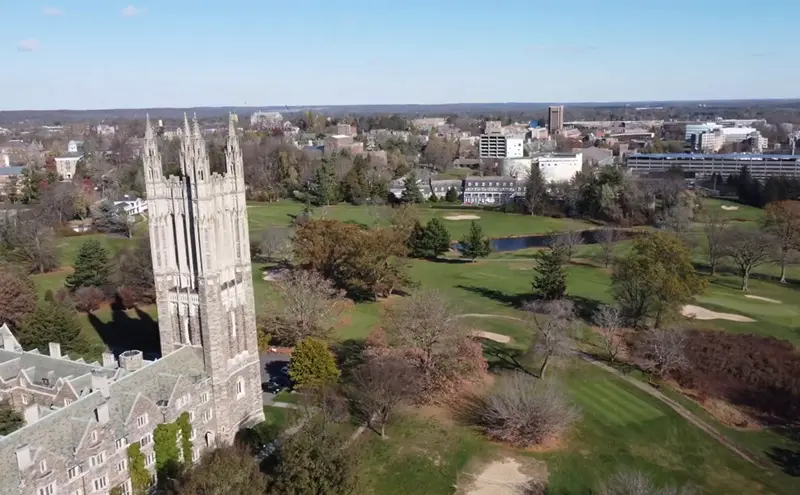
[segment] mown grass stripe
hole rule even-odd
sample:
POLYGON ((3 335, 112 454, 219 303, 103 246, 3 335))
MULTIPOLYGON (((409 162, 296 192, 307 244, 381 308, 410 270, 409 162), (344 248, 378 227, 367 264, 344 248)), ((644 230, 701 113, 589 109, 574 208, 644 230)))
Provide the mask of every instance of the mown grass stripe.
POLYGON ((621 424, 646 421, 654 418, 646 410, 636 407, 636 405, 619 399, 615 393, 620 389, 612 384, 608 386, 599 383, 591 388, 584 389, 584 394, 592 398, 597 402, 600 402, 606 405, 611 413, 615 413, 619 417, 618 422, 621 421, 621 424))
POLYGON ((604 423, 608 424, 621 425, 635 421, 635 418, 629 416, 625 410, 598 391, 593 387, 583 387, 577 390, 578 395, 582 397, 588 409, 604 423))
POLYGON ((613 393, 616 401, 627 405, 631 408, 642 411, 646 419, 653 419, 664 415, 664 413, 656 407, 639 397, 610 381, 606 381, 601 387, 607 389, 613 388, 613 393))

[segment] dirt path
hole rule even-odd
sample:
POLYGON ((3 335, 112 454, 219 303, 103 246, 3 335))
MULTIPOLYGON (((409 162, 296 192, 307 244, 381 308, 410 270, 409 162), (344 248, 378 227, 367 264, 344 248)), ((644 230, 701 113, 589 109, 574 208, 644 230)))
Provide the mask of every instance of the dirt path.
POLYGON ((698 417, 682 405, 666 396, 652 386, 624 374, 618 370, 607 365, 585 354, 581 353, 578 355, 584 360, 618 377, 664 403, 685 419, 708 434, 737 455, 748 462, 763 468, 769 468, 763 461, 754 457, 737 446, 713 427, 698 417))

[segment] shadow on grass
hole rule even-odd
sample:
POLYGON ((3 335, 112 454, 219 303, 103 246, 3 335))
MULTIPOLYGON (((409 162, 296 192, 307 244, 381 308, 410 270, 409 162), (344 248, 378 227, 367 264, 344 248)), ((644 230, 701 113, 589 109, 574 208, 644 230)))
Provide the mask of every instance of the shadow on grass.
MULTIPOLYGON (((730 282, 726 285, 737 289, 741 289, 741 273, 735 267, 718 266, 716 269, 716 275, 731 275, 737 277, 738 283, 730 282)), ((761 273, 750 273, 750 280, 755 280, 778 283, 780 282, 780 276, 761 273)), ((705 275, 710 276, 710 267, 707 263, 701 262, 693 262, 694 268, 705 275)), ((787 277, 787 283, 780 285, 783 286, 798 289, 800 289, 800 280, 787 277)), ((711 283, 716 283, 718 279, 711 283)))
POLYGON ((332 344, 331 349, 336 359, 343 376, 348 377, 352 371, 364 362, 364 352, 366 345, 364 340, 348 339, 343 341, 332 344))
POLYGON ((528 357, 526 351, 499 343, 485 339, 481 339, 483 346, 483 351, 488 363, 489 369, 492 372, 509 371, 519 371, 536 376, 526 364, 525 361, 528 357))
POLYGON ((768 453, 767 451, 767 457, 780 468, 786 474, 793 477, 800 477, 800 450, 789 449, 778 447, 772 447, 768 453))
POLYGON ((132 309, 138 318, 132 318, 116 300, 111 306, 111 320, 104 322, 91 312, 87 315, 90 323, 107 347, 117 356, 122 352, 128 350, 139 350, 144 354, 145 360, 160 357, 160 341, 157 321, 153 319, 151 315, 138 308, 132 309))
POLYGON ((515 294, 510 294, 497 290, 474 286, 457 285, 456 288, 458 288, 472 292, 484 297, 491 299, 506 305, 517 308, 521 308, 524 302, 532 298, 529 293, 515 294))

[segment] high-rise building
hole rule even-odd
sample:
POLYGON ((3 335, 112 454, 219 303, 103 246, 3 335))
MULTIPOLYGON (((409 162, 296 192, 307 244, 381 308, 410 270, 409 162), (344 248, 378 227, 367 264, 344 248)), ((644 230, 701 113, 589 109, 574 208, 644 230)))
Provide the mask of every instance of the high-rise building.
POLYGON ((211 173, 206 144, 196 120, 192 129, 186 119, 180 159, 182 177, 164 177, 153 131, 148 121, 144 162, 150 233, 162 355, 166 355, 183 346, 202 347, 205 365, 211 380, 218 421, 218 429, 225 439, 232 438, 241 425, 255 418, 263 418, 249 239, 242 156, 235 126, 235 116, 231 115, 226 153, 226 170, 222 173, 211 173), (242 390, 242 383, 247 384, 247 390, 242 390))
POLYGON ((563 129, 564 123, 564 105, 553 105, 548 108, 548 130, 550 134, 555 134, 559 132, 563 129))
POLYGON ((484 134, 480 136, 478 145, 480 158, 513 158, 522 157, 524 153, 523 145, 525 140, 521 137, 509 136, 502 134, 484 134))

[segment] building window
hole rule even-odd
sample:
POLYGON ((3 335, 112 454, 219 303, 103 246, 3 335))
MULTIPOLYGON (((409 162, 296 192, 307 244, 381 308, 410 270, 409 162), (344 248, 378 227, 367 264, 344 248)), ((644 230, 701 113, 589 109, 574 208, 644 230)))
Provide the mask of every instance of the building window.
POLYGON ((85 492, 84 492, 83 488, 77 488, 76 490, 72 491, 70 495, 84 495, 85 492))
POLYGON ((90 435, 91 441, 93 443, 98 441, 98 433, 95 429, 94 431, 92 431, 90 435))
POLYGON ((22 396, 21 394, 21 401, 23 405, 27 405, 28 403, 28 399, 27 395, 23 394, 22 396))
POLYGON ((200 456, 198 447, 192 450, 192 461, 195 462, 198 460, 200 456))
POLYGON ((152 465, 155 461, 155 454, 154 452, 152 453, 147 454, 145 461, 145 465, 148 466, 152 465))
POLYGON ((209 393, 205 392, 201 394, 200 399, 201 404, 204 403, 208 402, 208 394, 209 393))
POLYGON ((189 414, 189 418, 190 422, 193 422, 195 418, 195 416, 194 411, 189 411, 188 414, 189 414))
POLYGON ((103 476, 101 477, 93 480, 93 485, 94 491, 100 491, 106 488, 107 484, 108 484, 107 480, 107 476, 103 476))
POLYGON ((116 450, 119 450, 127 446, 127 440, 126 436, 121 438, 117 439, 115 443, 116 450))
POLYGON ((237 380, 236 385, 236 393, 237 399, 241 398, 244 396, 245 392, 245 381, 243 377, 239 377, 237 380))
POLYGON ((140 441, 140 447, 144 447, 148 445, 152 442, 152 435, 148 433, 148 434, 142 437, 140 441))
POLYGON ((90 467, 94 467, 103 465, 105 462, 105 456, 104 452, 100 452, 100 453, 90 457, 90 467))
POLYGON ((51 483, 46 486, 38 489, 38 495, 54 495, 56 492, 55 487, 55 483, 51 483))
POLYGON ((127 468, 127 460, 122 460, 121 462, 117 463, 117 472, 120 473, 124 472, 127 468))
POLYGON ((82 473, 81 467, 82 466, 79 465, 71 467, 68 471, 68 479, 71 480, 78 476, 82 473))
POLYGON ((148 424, 148 414, 146 413, 136 418, 137 424, 138 427, 142 427, 148 424))
POLYGON ((64 405, 66 406, 70 405, 73 401, 72 399, 66 398, 64 400, 64 405))

